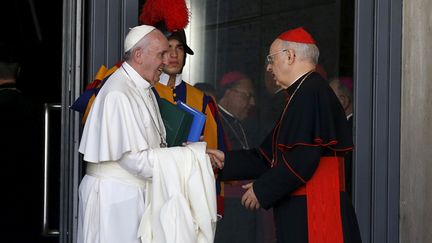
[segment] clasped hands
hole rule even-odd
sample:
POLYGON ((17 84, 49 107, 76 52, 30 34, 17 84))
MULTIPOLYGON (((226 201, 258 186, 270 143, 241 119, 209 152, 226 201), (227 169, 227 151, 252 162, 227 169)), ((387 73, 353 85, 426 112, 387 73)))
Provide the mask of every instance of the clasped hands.
MULTIPOLYGON (((243 194, 241 202, 244 207, 250 210, 255 210, 260 208, 261 207, 259 202, 254 192, 253 187, 253 182, 241 186, 241 187, 247 191, 243 194)), ((222 151, 213 149, 207 149, 206 151, 209 156, 213 169, 217 169, 222 170, 224 167, 225 155, 222 151)))
POLYGON ((243 189, 246 189, 246 192, 243 194, 241 202, 244 207, 250 210, 256 210, 260 208, 261 207, 259 202, 254 192, 253 187, 253 182, 250 182, 250 183, 243 185, 242 186, 243 189))
POLYGON ((225 155, 224 152, 220 151, 221 150, 211 149, 207 148, 206 152, 208 155, 210 159, 211 164, 213 169, 217 169, 222 170, 224 166, 225 155))

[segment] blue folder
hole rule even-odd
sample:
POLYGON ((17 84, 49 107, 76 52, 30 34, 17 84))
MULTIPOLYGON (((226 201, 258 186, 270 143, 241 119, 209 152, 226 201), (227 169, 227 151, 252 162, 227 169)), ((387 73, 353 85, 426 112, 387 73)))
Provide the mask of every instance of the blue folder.
POLYGON ((165 128, 166 132, 166 141, 169 147, 177 146, 181 146, 185 141, 186 143, 193 120, 193 115, 177 106, 178 105, 173 104, 166 99, 160 98, 158 101, 161 117, 164 123, 165 128))
POLYGON ((177 101, 177 106, 183 110, 187 111, 188 112, 193 115, 193 119, 190 130, 188 136, 187 141, 192 142, 198 142, 202 133, 205 123, 206 119, 206 115, 203 113, 199 111, 180 101, 177 101))

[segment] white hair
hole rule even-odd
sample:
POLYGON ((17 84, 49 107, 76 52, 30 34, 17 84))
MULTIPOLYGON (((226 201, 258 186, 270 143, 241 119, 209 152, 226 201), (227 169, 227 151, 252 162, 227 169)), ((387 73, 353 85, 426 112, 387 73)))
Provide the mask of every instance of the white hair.
POLYGON ((283 41, 283 44, 284 48, 288 49, 292 49, 296 52, 296 57, 300 59, 298 60, 309 61, 316 65, 318 62, 319 55, 319 51, 318 47, 314 44, 296 43, 298 42, 283 41))

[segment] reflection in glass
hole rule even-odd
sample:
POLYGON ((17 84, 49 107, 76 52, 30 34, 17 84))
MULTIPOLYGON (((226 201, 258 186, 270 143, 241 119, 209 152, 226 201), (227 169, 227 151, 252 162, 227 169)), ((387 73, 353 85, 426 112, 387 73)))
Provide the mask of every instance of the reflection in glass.
MULTIPOLYGON (((302 26, 313 36, 320 51, 319 63, 316 70, 327 80, 343 76, 353 77, 353 55, 354 5, 353 1, 327 0, 296 0, 292 1, 278 0, 236 0, 226 1, 188 0, 188 5, 191 12, 191 21, 186 31, 190 45, 195 52, 193 58, 188 59, 184 72, 185 80, 191 80, 192 84, 198 82, 205 82, 215 86, 219 90, 218 83, 224 74, 233 71, 241 72, 247 75, 254 83, 256 107, 250 111, 249 117, 242 121, 246 132, 251 141, 251 147, 256 147, 271 130, 280 113, 287 98, 285 93, 276 84, 271 74, 266 71, 265 66, 272 61, 272 56, 284 51, 269 53, 269 46, 277 36, 287 30, 302 26)), ((249 242, 274 242, 274 231, 269 214, 263 213, 258 213, 249 221, 254 221, 255 233, 254 240, 249 242)), ((242 234, 241 229, 236 228, 238 236, 242 234)), ((215 242, 225 242, 217 236, 215 242)))

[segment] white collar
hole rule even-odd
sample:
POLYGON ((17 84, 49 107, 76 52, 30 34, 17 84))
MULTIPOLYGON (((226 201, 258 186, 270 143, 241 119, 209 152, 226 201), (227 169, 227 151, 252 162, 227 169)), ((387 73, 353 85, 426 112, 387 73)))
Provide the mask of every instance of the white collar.
MULTIPOLYGON (((168 85, 168 80, 169 82, 170 75, 166 74, 167 73, 162 72, 160 76, 160 78, 159 83, 160 83, 166 86, 168 85)), ((175 87, 177 87, 182 81, 182 75, 181 73, 176 75, 175 87)))
POLYGON ((298 76, 295 80, 290 86, 296 82, 302 77, 308 73, 312 72, 314 70, 310 70, 298 76))
POLYGON ((347 120, 351 118, 353 115, 353 113, 351 113, 346 116, 347 120))
POLYGON ((122 65, 123 72, 130 78, 132 82, 134 82, 137 87, 143 89, 147 90, 151 88, 152 86, 152 85, 137 73, 127 62, 124 62, 122 65))
POLYGON ((236 119, 237 119, 232 113, 228 112, 225 108, 218 104, 218 107, 230 116, 236 119))
POLYGON ((285 89, 281 87, 275 91, 274 94, 276 94, 282 91, 283 90, 285 89))

